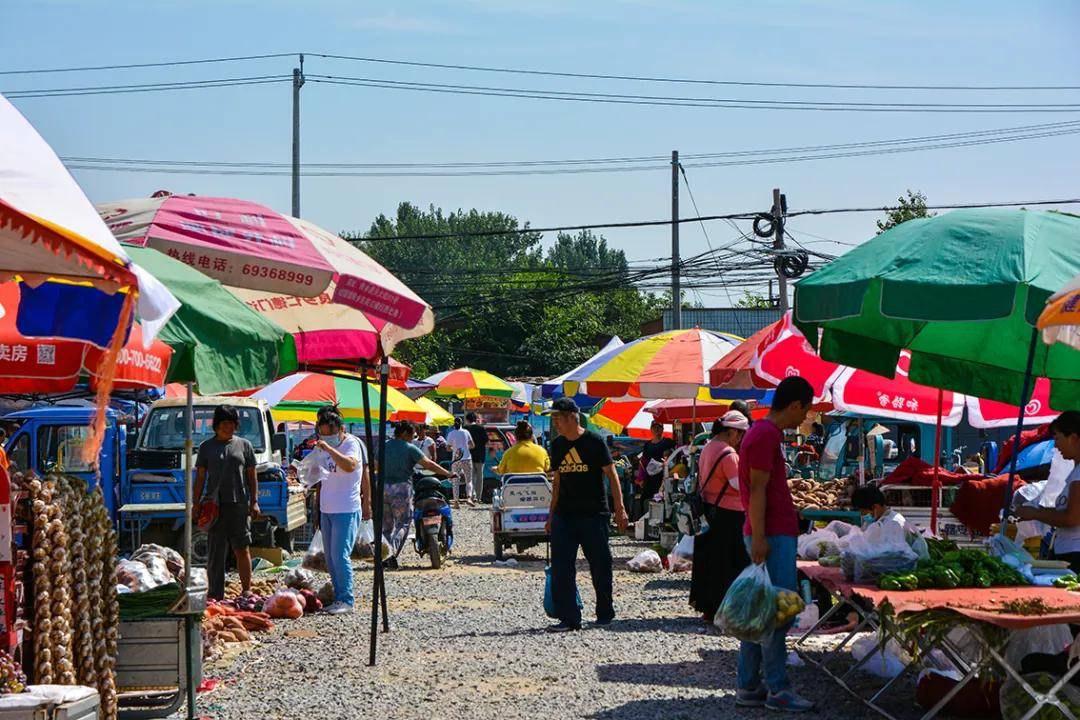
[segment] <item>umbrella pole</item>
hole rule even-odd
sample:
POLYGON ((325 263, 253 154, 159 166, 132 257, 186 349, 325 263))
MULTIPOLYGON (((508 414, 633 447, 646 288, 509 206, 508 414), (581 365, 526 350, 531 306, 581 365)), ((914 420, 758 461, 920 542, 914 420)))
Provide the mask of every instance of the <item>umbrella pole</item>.
MULTIPOLYGON (((194 425, 193 416, 193 385, 190 381, 186 386, 185 431, 185 467, 184 471, 185 485, 184 546, 185 592, 191 588, 192 566, 193 482, 194 467, 193 446, 194 425)), ((193 631, 194 618, 189 612, 185 617, 185 657, 187 719, 194 720, 195 715, 195 697, 196 693, 192 635, 193 631)))
MULTIPOLYGON (((366 439, 365 443, 367 452, 369 475, 369 487, 373 495, 375 477, 372 467, 372 459, 375 455, 372 440, 372 425, 370 408, 369 387, 367 372, 371 367, 365 363, 361 368, 362 398, 366 439)), ((385 580, 383 576, 376 590, 381 603, 384 632, 389 630, 386 595, 385 590, 385 580)), ((379 542, 373 545, 373 556, 381 560, 381 525, 378 531, 379 542)), ((375 523, 373 518, 373 531, 375 523)), ((374 502, 374 498, 370 499, 374 502)))
POLYGON ((1013 443, 1013 451, 1010 461, 1010 467, 1002 511, 1000 526, 1000 533, 1003 537, 1006 532, 1006 525, 1013 492, 1017 464, 1018 460, 1020 436, 1024 425, 1025 408, 1030 399, 1033 381, 1032 377, 1035 354, 1038 342, 1039 331, 1033 327, 1030 341, 1026 367, 1020 400, 1017 425, 1013 443))
POLYGON ((939 506, 940 488, 940 462, 942 438, 943 406, 943 390, 939 388, 938 396, 935 435, 934 473, 932 484, 931 511, 931 531, 936 537, 939 506))
POLYGON ((384 357, 380 367, 380 432, 378 454, 378 480, 376 484, 373 513, 379 538, 374 574, 375 589, 373 596, 369 665, 374 666, 376 662, 379 598, 379 588, 384 588, 384 569, 381 556, 382 542, 383 503, 385 487, 383 469, 385 465, 386 425, 384 420, 387 412, 387 390, 389 370, 388 360, 384 357))

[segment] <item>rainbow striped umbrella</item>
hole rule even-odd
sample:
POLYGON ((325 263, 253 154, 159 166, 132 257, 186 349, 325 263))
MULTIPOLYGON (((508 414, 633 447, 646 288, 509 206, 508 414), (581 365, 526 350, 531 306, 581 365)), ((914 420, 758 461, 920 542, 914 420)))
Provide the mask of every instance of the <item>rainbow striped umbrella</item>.
MULTIPOLYGON (((651 425, 657 419, 648 409, 663 401, 659 400, 644 401, 640 400, 620 400, 606 399, 598 403, 589 417, 590 423, 616 434, 635 438, 646 439, 651 438, 651 425)), ((664 436, 673 437, 673 426, 667 423, 664 427, 664 436)))
POLYGON ((1080 350, 1080 275, 1077 275, 1060 291, 1051 297, 1038 320, 1037 327, 1043 330, 1044 341, 1048 344, 1060 342, 1080 350))
POLYGON ((447 427, 453 425, 454 421, 454 416, 429 398, 422 397, 415 400, 418 405, 426 411, 427 415, 424 423, 438 427, 447 427))
POLYGON ((441 396, 451 396, 460 398, 475 397, 513 397, 514 389, 510 384, 498 377, 486 371, 463 367, 435 374, 425 379, 425 382, 435 386, 434 393, 441 396))
MULTIPOLYGON (((276 421, 301 421, 314 422, 319 408, 336 403, 346 422, 360 422, 364 420, 363 401, 363 382, 358 378, 302 372, 284 377, 254 393, 250 397, 264 399, 273 408, 276 421)), ((419 422, 426 422, 428 412, 395 388, 387 387, 387 421, 409 420, 419 422)), ((368 399, 373 417, 377 417, 380 404, 378 385, 368 384, 368 399)))
POLYGON ((708 398, 709 369, 744 340, 736 336, 694 328, 690 330, 675 330, 644 337, 621 346, 605 351, 565 378, 563 388, 565 395, 572 396, 581 393, 594 397, 636 397, 646 399, 708 398))

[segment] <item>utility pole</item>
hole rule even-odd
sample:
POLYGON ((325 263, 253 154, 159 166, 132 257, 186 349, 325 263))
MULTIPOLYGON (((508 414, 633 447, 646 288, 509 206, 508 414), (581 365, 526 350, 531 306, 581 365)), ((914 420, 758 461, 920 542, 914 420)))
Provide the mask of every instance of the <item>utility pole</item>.
POLYGON ((773 188, 773 203, 771 212, 773 221, 774 249, 778 251, 775 264, 778 281, 779 305, 782 312, 786 313, 789 308, 787 292, 787 279, 783 272, 783 251, 785 247, 784 240, 784 216, 786 212, 786 199, 779 188, 773 188))
POLYGON ((682 329, 681 289, 680 266, 679 231, 679 154, 677 150, 673 150, 671 163, 672 175, 672 222, 671 231, 672 253, 672 272, 671 276, 672 296, 672 329, 682 329))
POLYGON ((293 94, 292 143, 292 202, 291 213, 293 217, 300 217, 300 209, 300 90, 305 81, 303 71, 304 55, 299 54, 299 68, 294 68, 292 86, 293 94))

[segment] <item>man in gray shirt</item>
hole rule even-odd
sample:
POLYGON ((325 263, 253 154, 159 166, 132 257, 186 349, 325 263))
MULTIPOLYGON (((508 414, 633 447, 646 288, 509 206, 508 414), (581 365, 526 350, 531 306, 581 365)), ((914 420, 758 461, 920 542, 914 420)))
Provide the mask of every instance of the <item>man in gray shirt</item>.
POLYGON ((225 573, 227 553, 230 545, 234 553, 244 594, 250 593, 252 568, 249 548, 251 544, 251 520, 260 514, 254 449, 248 440, 235 434, 239 424, 239 414, 232 405, 223 405, 215 408, 212 424, 215 434, 200 445, 196 461, 194 520, 198 520, 204 502, 217 503, 218 517, 208 530, 208 598, 223 599, 225 587, 225 573))

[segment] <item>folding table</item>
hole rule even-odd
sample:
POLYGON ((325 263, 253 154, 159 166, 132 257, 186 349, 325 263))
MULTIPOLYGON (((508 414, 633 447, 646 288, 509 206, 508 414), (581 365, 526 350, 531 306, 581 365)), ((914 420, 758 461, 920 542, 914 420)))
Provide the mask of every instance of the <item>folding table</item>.
MULTIPOLYGON (((846 581, 839 568, 827 568, 811 562, 799 562, 799 570, 813 582, 825 588, 835 600, 834 606, 795 642, 795 649, 804 660, 827 674, 846 691, 889 720, 896 720, 878 701, 904 673, 894 678, 868 696, 851 682, 852 675, 892 639, 913 657, 920 657, 938 649, 964 673, 962 679, 932 708, 924 714, 922 720, 931 720, 982 670, 996 666, 1024 689, 1036 702, 1020 720, 1031 720, 1045 705, 1054 705, 1068 720, 1077 720, 1057 695, 1080 670, 1080 662, 1074 665, 1045 694, 1035 690, 1021 677, 1020 669, 1010 665, 1003 652, 1010 633, 992 633, 992 627, 1012 631, 1054 624, 1080 624, 1080 596, 1058 588, 1036 587, 899 591, 887 591, 846 581), (897 626, 903 624, 904 616, 928 610, 946 609, 957 613, 957 626, 968 630, 985 652, 979 661, 969 662, 949 638, 919 637, 913 641, 900 635, 894 623, 882 624, 879 610, 887 603, 892 606, 897 626), (858 615, 856 626, 818 658, 808 654, 807 642, 828 620, 846 609, 858 615), (835 661, 857 634, 875 630, 876 649, 845 670, 833 670, 835 661), (1005 604, 1018 600, 1041 600, 1050 612, 1044 615, 1019 615, 1005 612, 1005 604)), ((905 670, 910 670, 918 662, 913 660, 905 670)))

